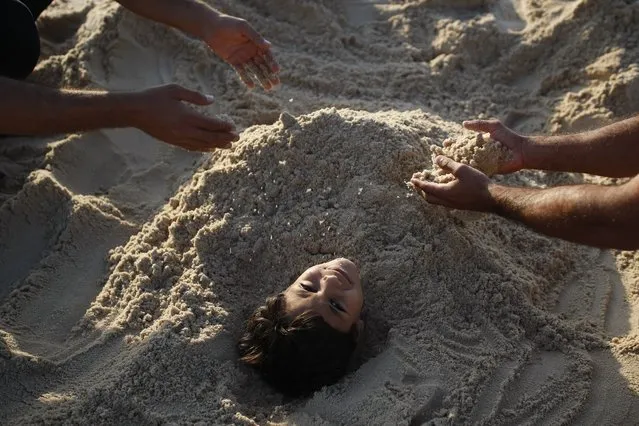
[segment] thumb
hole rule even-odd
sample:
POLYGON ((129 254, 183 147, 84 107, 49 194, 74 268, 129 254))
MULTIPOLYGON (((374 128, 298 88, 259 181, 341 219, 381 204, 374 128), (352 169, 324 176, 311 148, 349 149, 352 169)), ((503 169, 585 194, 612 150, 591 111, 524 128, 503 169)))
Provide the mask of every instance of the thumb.
POLYGON ((441 168, 457 177, 461 168, 466 165, 457 162, 451 159, 444 156, 437 156, 435 159, 435 163, 441 168))
POLYGON ((174 98, 194 104, 204 106, 213 103, 214 99, 213 95, 206 95, 199 92, 187 89, 183 87, 178 87, 174 89, 172 96, 175 97, 174 98))
POLYGON ((266 40, 249 24, 247 22, 243 22, 243 24, 241 28, 241 32, 250 40, 255 44, 262 50, 269 50, 272 44, 266 40))
POLYGON ((494 132, 503 126, 499 120, 470 120, 468 121, 464 121, 463 125, 466 129, 478 132, 489 133, 494 132))

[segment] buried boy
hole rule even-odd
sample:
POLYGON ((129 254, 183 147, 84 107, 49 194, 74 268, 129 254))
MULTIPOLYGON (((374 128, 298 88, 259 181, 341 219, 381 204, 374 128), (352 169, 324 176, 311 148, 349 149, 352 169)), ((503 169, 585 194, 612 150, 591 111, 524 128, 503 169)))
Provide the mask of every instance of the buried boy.
POLYGON ((295 396, 304 395, 336 382, 346 373, 356 347, 363 323, 360 317, 363 305, 363 294, 358 267, 349 259, 339 258, 328 262, 312 266, 305 271, 285 291, 266 299, 266 304, 256 309, 247 322, 245 331, 238 344, 241 361, 257 369, 268 384, 283 393, 295 396))

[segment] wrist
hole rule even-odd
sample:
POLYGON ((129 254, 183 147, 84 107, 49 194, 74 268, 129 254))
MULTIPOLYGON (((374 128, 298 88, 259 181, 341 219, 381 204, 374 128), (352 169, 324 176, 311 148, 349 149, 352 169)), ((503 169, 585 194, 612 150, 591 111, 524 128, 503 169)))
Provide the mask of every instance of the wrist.
POLYGON ((115 123, 115 127, 131 127, 140 128, 143 124, 145 115, 148 105, 146 104, 143 92, 126 92, 122 93, 113 93, 111 100, 115 123))
POLYGON ((526 142, 522 147, 523 168, 535 170, 547 170, 549 163, 553 160, 557 146, 557 136, 545 136, 532 136, 526 137, 526 142))
POLYGON ((194 36, 202 40, 209 45, 219 27, 223 14, 214 9, 207 6, 206 11, 200 15, 199 19, 195 20, 196 23, 192 32, 194 36))
POLYGON ((540 148, 544 143, 545 136, 526 136, 523 144, 522 145, 522 169, 537 169, 537 165, 539 164, 538 158, 540 155, 540 148))
POLYGON ((502 185, 490 183, 487 188, 489 196, 487 201, 486 207, 484 211, 488 213, 500 214, 502 210, 503 201, 507 198, 507 191, 510 189, 507 187, 502 185))

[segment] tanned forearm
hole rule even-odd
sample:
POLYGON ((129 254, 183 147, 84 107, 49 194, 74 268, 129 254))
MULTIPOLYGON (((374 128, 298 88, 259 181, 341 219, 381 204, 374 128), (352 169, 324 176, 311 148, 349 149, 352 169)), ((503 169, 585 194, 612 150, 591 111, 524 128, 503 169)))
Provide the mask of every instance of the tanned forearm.
POLYGON ((202 39, 206 39, 211 26, 220 13, 211 7, 197 0, 117 0, 121 5, 136 14, 157 22, 162 23, 180 30, 195 37, 202 39))
POLYGON ((639 115, 595 130, 577 134, 543 137, 531 137, 532 143, 524 153, 524 168, 587 173, 603 176, 614 177, 629 177, 639 173, 639 121, 639 115))
POLYGON ((115 94, 99 91, 82 91, 60 90, 48 88, 0 77, 0 134, 21 135, 46 135, 67 133, 92 130, 102 128, 126 127, 131 126, 135 114, 132 94, 115 94))
POLYGON ((639 178, 635 178, 626 184, 617 186, 581 185, 567 186, 544 189, 517 188, 494 185, 489 190, 495 202, 493 212, 521 223, 540 233, 578 243, 600 247, 626 249, 639 249, 639 178))

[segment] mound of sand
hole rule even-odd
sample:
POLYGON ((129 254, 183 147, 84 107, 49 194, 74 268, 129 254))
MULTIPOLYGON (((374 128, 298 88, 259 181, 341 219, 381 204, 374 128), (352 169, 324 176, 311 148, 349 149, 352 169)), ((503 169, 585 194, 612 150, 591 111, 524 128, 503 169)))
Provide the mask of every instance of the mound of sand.
MULTIPOLYGON (((424 201, 405 185, 416 170, 433 170, 432 153, 438 150, 491 172, 500 146, 466 135, 459 124, 464 119, 497 116, 520 132, 576 130, 634 112, 637 106, 639 4, 625 1, 457 1, 413 0, 381 5, 358 3, 358 20, 335 0, 270 2, 220 0, 215 6, 248 20, 273 43, 283 68, 281 89, 271 94, 244 89, 230 69, 199 43, 179 33, 135 17, 113 3, 58 1, 41 18, 45 54, 32 80, 45 84, 132 89, 175 81, 218 98, 206 114, 227 114, 244 130, 234 150, 197 155, 170 148, 131 128, 46 139, 3 139, 0 220, 0 418, 2 424, 68 423, 329 424, 632 424, 639 413, 638 289, 639 263, 634 253, 602 251, 545 238, 498 217, 479 215, 473 222, 424 201), (356 371, 305 400, 285 400, 237 361, 234 345, 248 314, 268 296, 281 290, 308 266, 339 256, 349 257, 360 264, 366 299, 366 340, 356 371)), ((539 186, 583 181, 583 176, 527 172, 500 178, 506 182, 539 186)))

